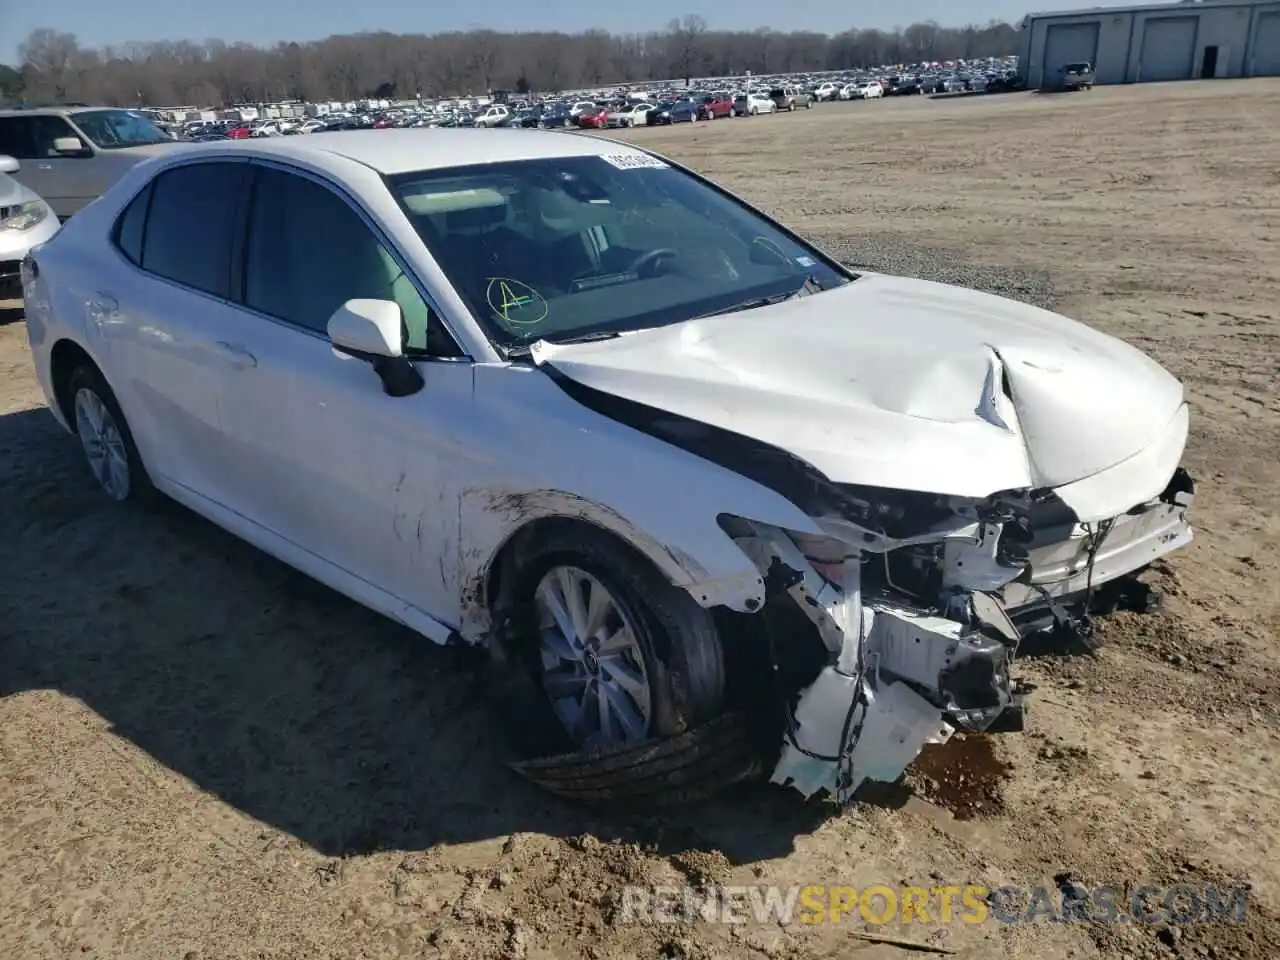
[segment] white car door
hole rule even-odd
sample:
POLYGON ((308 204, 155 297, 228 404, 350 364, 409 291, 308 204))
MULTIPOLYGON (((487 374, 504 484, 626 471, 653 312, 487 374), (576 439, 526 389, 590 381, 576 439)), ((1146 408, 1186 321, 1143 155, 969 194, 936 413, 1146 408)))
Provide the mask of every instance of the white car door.
POLYGON ((252 363, 241 370, 223 397, 223 423, 238 466, 230 507, 264 528, 437 619, 456 625, 460 608, 458 576, 459 474, 465 458, 472 400, 472 368, 458 353, 387 245, 348 201, 308 175, 257 165, 248 223, 242 293, 236 338, 252 355, 252 363), (327 340, 327 321, 339 305, 352 298, 393 299, 403 306, 409 346, 441 357, 420 363, 425 389, 408 397, 388 397, 370 363, 337 354, 327 340))
POLYGON ((222 435, 220 402, 227 383, 246 362, 227 330, 240 311, 228 301, 234 229, 245 197, 247 165, 244 161, 223 160, 184 164, 161 173, 123 212, 116 228, 117 268, 89 294, 88 313, 107 350, 105 371, 131 425, 143 458, 152 472, 214 501, 222 500, 228 478, 237 469, 222 435))

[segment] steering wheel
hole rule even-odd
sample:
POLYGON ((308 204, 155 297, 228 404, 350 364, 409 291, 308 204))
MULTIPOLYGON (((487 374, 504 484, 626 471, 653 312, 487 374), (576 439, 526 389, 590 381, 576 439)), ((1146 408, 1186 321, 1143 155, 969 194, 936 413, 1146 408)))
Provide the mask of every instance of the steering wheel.
POLYGON ((664 257, 674 257, 679 255, 676 250, 669 248, 655 248, 639 255, 635 258, 624 272, 643 276, 643 269, 664 257))

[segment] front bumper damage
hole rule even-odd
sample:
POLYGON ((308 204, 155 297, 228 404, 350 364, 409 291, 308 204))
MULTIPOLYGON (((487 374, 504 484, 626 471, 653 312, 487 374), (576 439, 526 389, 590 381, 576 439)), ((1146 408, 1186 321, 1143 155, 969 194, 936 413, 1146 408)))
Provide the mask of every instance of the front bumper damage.
POLYGON ((1013 679, 1011 666, 1022 640, 1040 630, 1067 629, 1086 639, 1092 635, 1090 607, 1100 593, 1130 582, 1154 560, 1187 544, 1193 535, 1186 519, 1195 485, 1180 468, 1162 495, 1107 521, 1082 525, 1051 493, 1035 498, 1031 509, 1007 509, 1013 498, 977 506, 953 505, 954 517, 920 534, 892 536, 840 516, 814 519, 827 536, 802 535, 750 521, 726 518, 726 528, 764 576, 767 590, 766 606, 790 600, 807 616, 825 648, 826 664, 786 705, 787 722, 782 752, 770 779, 809 796, 825 789, 844 804, 866 780, 894 782, 927 743, 944 743, 957 730, 975 732, 1020 729, 1028 688, 1013 679))

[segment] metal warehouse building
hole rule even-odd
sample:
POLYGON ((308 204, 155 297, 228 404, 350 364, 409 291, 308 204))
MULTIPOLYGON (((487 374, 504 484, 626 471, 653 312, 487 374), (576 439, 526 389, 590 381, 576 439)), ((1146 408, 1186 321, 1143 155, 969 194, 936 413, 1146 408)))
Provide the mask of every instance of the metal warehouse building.
POLYGON ((1022 22, 1021 62, 1028 87, 1039 88, 1067 63, 1086 61, 1094 63, 1098 84, 1183 80, 1194 78, 1280 76, 1280 0, 1186 0, 1180 3, 1132 7, 1104 8, 1028 15, 1022 22))

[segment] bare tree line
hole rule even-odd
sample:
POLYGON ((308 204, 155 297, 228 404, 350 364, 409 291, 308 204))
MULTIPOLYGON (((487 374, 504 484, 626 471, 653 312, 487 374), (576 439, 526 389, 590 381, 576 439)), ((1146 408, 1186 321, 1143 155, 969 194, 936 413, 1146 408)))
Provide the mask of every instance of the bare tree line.
POLYGON ((851 29, 834 35, 763 28, 753 31, 712 31, 699 16, 671 21, 663 32, 621 35, 593 29, 582 33, 470 31, 426 35, 379 32, 332 36, 312 43, 283 42, 268 48, 245 43, 162 41, 96 48, 81 45, 74 34, 37 28, 20 47, 21 64, 0 68, 0 96, 39 102, 77 101, 119 105, 207 105, 284 100, 349 100, 367 96, 410 98, 484 93, 494 89, 554 91, 626 81, 845 69, 859 66, 1010 55, 1016 50, 1016 29, 1000 22, 952 28, 928 21, 892 31, 851 29))

